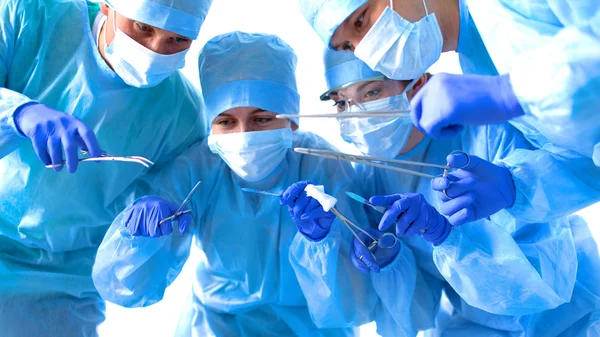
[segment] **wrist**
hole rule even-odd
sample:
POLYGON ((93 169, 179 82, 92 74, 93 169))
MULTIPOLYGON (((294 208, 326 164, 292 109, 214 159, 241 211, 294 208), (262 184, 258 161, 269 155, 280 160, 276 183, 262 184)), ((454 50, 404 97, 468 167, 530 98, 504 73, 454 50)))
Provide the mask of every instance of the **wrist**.
POLYGON ((518 117, 524 115, 524 111, 517 98, 512 87, 509 74, 504 74, 506 75, 501 75, 496 78, 498 86, 498 91, 497 93, 499 102, 497 103, 503 107, 504 107, 504 112, 506 116, 506 120, 518 117))
POLYGON ((24 104, 16 108, 16 109, 13 115, 13 121, 15 126, 17 130, 21 135, 25 136, 25 135, 20 126, 21 121, 23 116, 23 113, 29 108, 35 105, 39 105, 39 103, 35 102, 28 102, 24 104))

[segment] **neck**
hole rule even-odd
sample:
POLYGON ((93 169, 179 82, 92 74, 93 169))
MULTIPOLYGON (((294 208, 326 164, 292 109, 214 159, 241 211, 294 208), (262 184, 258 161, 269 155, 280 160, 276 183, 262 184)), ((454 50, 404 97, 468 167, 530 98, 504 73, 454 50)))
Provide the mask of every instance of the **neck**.
POLYGON ((425 136, 422 132, 417 129, 413 127, 410 134, 405 146, 403 148, 400 152, 399 155, 405 154, 415 148, 425 137, 425 136))
POLYGON ((100 31, 97 43, 98 47, 98 51, 103 59, 110 68, 113 69, 112 66, 105 56, 105 31, 107 24, 108 20, 106 20, 102 25, 100 29, 100 31))
POLYGON ((426 0, 429 11, 435 13, 443 36, 443 46, 442 51, 444 52, 457 50, 459 33, 460 27, 460 19, 459 0, 442 0, 444 1, 436 0, 426 0))

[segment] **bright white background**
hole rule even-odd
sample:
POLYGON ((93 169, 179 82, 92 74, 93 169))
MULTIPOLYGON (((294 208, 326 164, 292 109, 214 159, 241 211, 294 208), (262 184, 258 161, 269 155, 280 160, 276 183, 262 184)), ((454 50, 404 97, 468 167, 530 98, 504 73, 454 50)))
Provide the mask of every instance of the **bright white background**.
MULTIPOLYGON (((215 0, 199 36, 187 58, 187 65, 183 72, 198 86, 197 56, 201 47, 211 38, 219 34, 237 30, 253 32, 276 34, 293 47, 298 56, 297 80, 299 92, 301 96, 301 113, 333 113, 331 103, 321 102, 318 98, 325 90, 324 74, 322 59, 323 44, 296 9, 294 0, 215 0)), ((147 308, 127 309, 107 303, 107 321, 100 326, 99 333, 101 337, 124 337, 133 336, 166 337, 173 336, 180 313, 190 292, 194 266, 189 262, 179 277, 167 291, 163 301, 147 308)), ((336 120, 302 119, 300 127, 314 132, 322 136, 343 151, 353 151, 352 147, 341 140, 336 120)), ((433 73, 440 72, 460 73, 457 56, 453 53, 447 53, 429 70, 433 73)), ((600 215, 600 205, 597 204, 581 212, 588 222, 597 240, 600 239, 600 225, 597 220, 600 215)), ((373 325, 360 329, 364 336, 376 336, 373 325)))

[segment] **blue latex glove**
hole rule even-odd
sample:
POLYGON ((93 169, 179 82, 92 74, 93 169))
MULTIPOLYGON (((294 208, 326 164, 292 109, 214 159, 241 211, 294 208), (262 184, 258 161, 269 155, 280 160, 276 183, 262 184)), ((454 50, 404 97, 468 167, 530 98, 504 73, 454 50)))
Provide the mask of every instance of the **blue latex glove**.
MULTIPOLYGON (((516 193, 514 183, 510 171, 506 168, 494 164, 475 156, 470 156, 470 161, 468 166, 450 173, 446 177, 439 177, 432 179, 431 184, 433 189, 441 192, 445 189, 448 196, 453 199, 448 198, 441 193, 439 195, 442 201, 440 208, 441 213, 449 217, 451 224, 456 226, 490 216, 502 209, 511 207, 515 203, 516 193)), ((447 162, 452 167, 461 167, 467 164, 467 159, 463 154, 455 153, 447 156, 447 162)))
MULTIPOLYGON (((162 225, 158 225, 161 220, 174 214, 179 207, 179 205, 169 202, 159 197, 153 196, 141 197, 132 206, 125 210, 124 216, 125 224, 128 233, 134 236, 144 236, 157 237, 171 234, 173 225, 171 220, 165 221, 162 225)), ((179 233, 184 234, 188 226, 192 220, 191 214, 187 213, 177 217, 179 233)))
POLYGON ((437 245, 442 243, 449 234, 451 230, 451 225, 448 220, 426 201, 422 194, 416 194, 396 194, 385 196, 373 196, 368 201, 374 205, 388 208, 380 221, 379 228, 380 231, 384 231, 394 224, 396 225, 396 237, 405 236, 411 237, 418 234, 422 235, 427 241, 437 245), (426 230, 422 234, 421 230, 426 230))
MULTIPOLYGON (((378 246, 373 249, 373 253, 376 259, 374 260, 367 247, 363 246, 355 237, 353 240, 353 249, 351 253, 351 261, 356 268, 365 273, 369 273, 371 271, 379 273, 380 269, 389 265, 394 260, 400 249, 400 242, 398 242, 391 248, 382 248, 391 246, 394 242, 386 242, 386 240, 392 241, 394 239, 388 236, 378 242, 378 246)), ((372 228, 366 228, 365 230, 374 237, 379 240, 385 233, 372 228)), ((363 233, 358 230, 357 234, 360 238, 367 246, 371 244, 373 240, 363 233)))
POLYGON ((300 232, 308 239, 312 241, 319 241, 326 237, 336 216, 330 212, 325 212, 320 203, 315 199, 306 195, 304 190, 308 184, 315 184, 311 181, 301 181, 293 184, 285 190, 280 199, 281 205, 287 205, 291 217, 300 232))
POLYGON ((462 130, 462 125, 476 125, 501 123, 524 114, 523 110, 514 93, 510 82, 509 75, 495 76, 467 75, 439 74, 431 77, 425 86, 411 99, 411 115, 414 125, 423 132, 434 138, 452 138, 462 130))
MULTIPOLYGON (((15 125, 20 132, 31 140, 35 153, 44 165, 55 164, 63 164, 63 152, 64 152, 67 169, 69 173, 74 173, 78 167, 79 159, 79 148, 87 150, 91 157, 102 157, 102 151, 93 131, 77 118, 71 115, 53 109, 45 105, 36 103, 22 106, 14 114, 15 125)), ((63 170, 61 166, 56 169, 56 171, 63 170)))

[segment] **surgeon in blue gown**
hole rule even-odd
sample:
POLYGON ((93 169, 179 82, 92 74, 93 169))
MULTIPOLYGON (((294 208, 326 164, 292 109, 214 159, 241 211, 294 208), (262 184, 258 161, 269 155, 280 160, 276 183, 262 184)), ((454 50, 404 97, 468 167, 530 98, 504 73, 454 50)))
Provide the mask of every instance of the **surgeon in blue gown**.
MULTIPOLYGON (((438 315, 436 329, 427 332, 432 336, 594 336, 600 333, 600 260, 597 247, 585 222, 578 216, 562 217, 546 223, 526 223, 501 210, 485 218, 454 227, 442 243, 432 244, 427 241, 427 232, 397 232, 409 210, 393 213, 397 203, 387 204, 385 199, 398 194, 407 200, 414 199, 414 192, 424 197, 426 203, 442 209, 437 194, 430 186, 430 179, 359 165, 356 170, 365 183, 363 188, 365 195, 372 196, 370 203, 388 208, 387 212, 392 214, 396 232, 413 252, 419 269, 432 287, 439 283, 452 305, 438 315)), ((483 159, 496 162, 516 147, 528 148, 528 144, 520 133, 508 124, 489 126, 466 127, 458 136, 450 140, 436 140, 426 136, 412 126, 410 120, 401 117, 384 119, 374 117, 367 119, 342 119, 340 125, 342 137, 355 145, 366 155, 429 163, 444 163, 449 152, 461 150, 471 154, 471 161, 483 159)), ((396 81, 387 79, 347 52, 327 51, 325 59, 328 91, 321 97, 335 101, 338 111, 363 112, 402 109, 429 78, 426 74, 413 81, 396 81)), ((377 254, 374 262, 359 243, 354 239, 353 262, 357 268, 370 273, 375 290, 388 309, 388 315, 399 321, 404 317, 396 315, 407 294, 399 292, 396 287, 403 288, 403 279, 388 272, 394 264, 382 265, 384 250, 377 254)), ((423 206, 424 211, 408 227, 417 227, 424 213, 428 213, 426 231, 433 226, 432 222, 441 222, 450 225, 448 220, 435 216, 431 206, 423 206)), ((439 174, 439 169, 422 167, 416 171, 433 175, 439 174)), ((503 203, 496 195, 490 195, 498 204, 503 203)), ((377 322, 385 319, 387 315, 379 314, 377 322)), ((416 167, 400 165, 408 170, 416 167)), ((501 192, 495 188, 490 194, 501 192)), ((320 297, 325 302, 332 299, 320 297)), ((491 165, 481 161, 479 165, 491 165)))
MULTIPOLYGON (((162 186, 159 195, 141 197, 115 219, 99 250, 93 272, 94 283, 104 299, 128 307, 147 306, 162 300, 165 290, 177 277, 192 248, 200 252, 192 295, 179 324, 177 336, 353 336, 355 326, 372 320, 371 312, 380 304, 375 296, 348 297, 348 301, 328 306, 306 300, 315 292, 327 293, 343 300, 347 294, 370 294, 372 290, 366 276, 355 269, 350 260, 351 235, 338 221, 329 216, 331 228, 328 236, 316 242, 306 239, 277 197, 245 192, 240 188, 250 188, 278 193, 299 181, 310 181, 323 185, 328 194, 340 199, 356 180, 351 164, 295 154, 293 147, 334 148, 315 135, 297 129, 297 121, 274 119, 276 113, 299 113, 299 101, 295 77, 296 57, 292 49, 278 37, 270 35, 234 32, 214 37, 204 46, 199 59, 200 80, 206 108, 206 120, 211 132, 207 139, 195 144, 159 173, 147 177, 136 193, 140 195, 151 186, 162 186), (336 284, 316 284, 309 291, 300 287, 295 269, 298 264, 310 264, 311 271, 327 273, 319 263, 328 252, 336 256, 336 284), (188 205, 193 214, 179 217, 177 230, 172 230, 170 222, 159 225, 160 220, 173 214, 197 181, 202 182, 188 205), (374 308, 364 318, 355 306, 374 308)), ((356 222, 349 203, 337 203, 340 211, 356 222)), ((319 204, 314 210, 325 213, 319 204)))
POLYGON ((456 0, 451 1, 439 0, 298 0, 303 14, 320 37, 330 48, 351 50, 372 68, 393 79, 411 80, 423 73, 437 60, 442 52, 457 51, 464 75, 441 74, 432 79, 411 102, 413 123, 422 131, 435 138, 449 138, 459 133, 464 125, 497 124, 507 120, 541 151, 517 150, 512 156, 510 169, 517 189, 517 203, 508 212, 529 222, 543 222, 575 212, 600 200, 600 130, 597 110, 600 102, 600 30, 600 2, 593 0, 578 1, 558 0, 523 1, 503 0, 484 1, 456 0))
POLYGON ((127 203, 128 187, 149 171, 143 166, 129 163, 109 162, 78 164, 79 149, 87 149, 92 156, 101 155, 102 151, 115 155, 138 155, 153 160, 159 168, 204 134, 201 99, 194 87, 178 72, 192 40, 196 39, 210 5, 210 0, 109 0, 102 4, 73 0, 0 1, 0 182, 0 335, 8 337, 39 336, 96 336, 96 326, 104 320, 104 303, 93 285, 91 272, 97 248, 114 217, 127 203), (66 168, 62 173, 46 168, 45 164, 58 164, 59 171, 64 160, 66 168))

